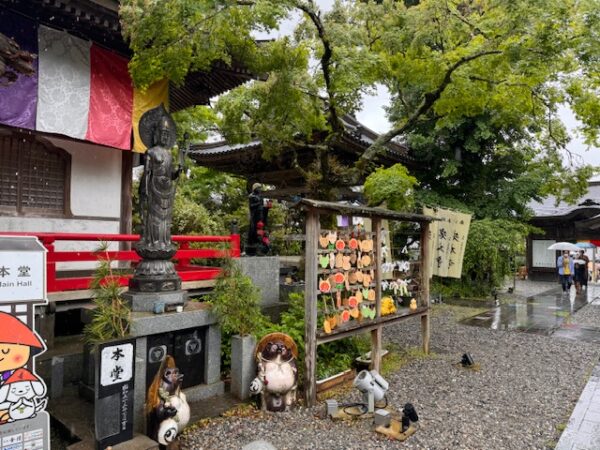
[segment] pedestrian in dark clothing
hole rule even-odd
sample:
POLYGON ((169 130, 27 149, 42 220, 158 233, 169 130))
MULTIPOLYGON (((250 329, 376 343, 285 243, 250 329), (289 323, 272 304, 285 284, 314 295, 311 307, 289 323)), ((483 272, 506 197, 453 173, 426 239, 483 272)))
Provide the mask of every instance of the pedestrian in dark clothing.
POLYGON ((585 287, 587 290, 588 274, 588 268, 589 258, 585 254, 584 250, 580 250, 577 258, 574 262, 575 278, 575 284, 577 293, 581 293, 582 288, 585 287))

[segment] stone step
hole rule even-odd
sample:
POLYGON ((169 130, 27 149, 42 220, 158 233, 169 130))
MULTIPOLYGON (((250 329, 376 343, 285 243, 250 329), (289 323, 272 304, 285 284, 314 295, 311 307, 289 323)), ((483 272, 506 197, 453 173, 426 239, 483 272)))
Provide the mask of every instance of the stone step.
MULTIPOLYGON (((108 448, 112 450, 159 450, 159 444, 155 441, 144 435, 140 434, 135 434, 133 439, 108 448)), ((95 448, 95 442, 92 440, 83 440, 67 447, 67 450, 89 450, 95 448)))
POLYGON ((141 434, 135 434, 133 439, 122 443, 112 447, 112 450, 159 450, 159 445, 157 442, 146 436, 141 434))

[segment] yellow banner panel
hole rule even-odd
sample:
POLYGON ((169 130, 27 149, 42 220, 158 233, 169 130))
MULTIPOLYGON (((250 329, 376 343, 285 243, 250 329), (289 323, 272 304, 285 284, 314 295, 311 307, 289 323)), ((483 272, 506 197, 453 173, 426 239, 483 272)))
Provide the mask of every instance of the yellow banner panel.
POLYGON ((163 103, 168 111, 169 85, 168 80, 161 80, 152 85, 145 90, 141 90, 134 88, 132 121, 134 138, 133 152, 144 153, 147 149, 140 138, 139 131, 139 121, 141 117, 145 112, 158 106, 163 103))

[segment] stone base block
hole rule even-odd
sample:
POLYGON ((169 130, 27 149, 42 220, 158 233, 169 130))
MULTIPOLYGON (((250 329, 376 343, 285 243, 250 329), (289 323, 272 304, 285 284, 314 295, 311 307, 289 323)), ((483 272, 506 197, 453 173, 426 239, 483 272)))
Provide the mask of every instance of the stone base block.
POLYGON ((180 305, 184 306, 187 302, 187 291, 179 290, 178 291, 166 292, 150 292, 152 293, 129 291, 122 294, 123 299, 131 306, 132 311, 137 312, 153 312, 155 302, 161 302, 165 304, 165 309, 168 310, 180 305))
POLYGON ((209 306, 203 303, 195 302, 188 302, 182 313, 175 312, 160 314, 153 314, 149 311, 139 312, 134 312, 131 316, 131 324, 130 335, 138 337, 167 332, 216 324, 218 319, 210 310, 209 306))
POLYGON ((112 446, 112 450, 159 450, 159 445, 157 442, 146 436, 141 434, 134 434, 134 438, 128 441, 123 442, 114 446, 112 446))
POLYGON ((280 264, 278 256, 265 256, 263 257, 243 257, 235 260, 240 266, 242 272, 251 278, 253 283, 261 290, 261 306, 272 304, 279 302, 279 276, 280 264))
POLYGON ((225 387, 223 381, 219 381, 211 384, 203 384, 184 389, 183 391, 185 394, 188 402, 197 402, 204 399, 219 395, 223 395, 225 387))
POLYGON ((256 365, 254 352, 256 347, 256 339, 252 336, 244 336, 234 335, 232 339, 231 368, 231 393, 238 398, 242 400, 247 400, 250 396, 250 385, 256 374, 256 365))

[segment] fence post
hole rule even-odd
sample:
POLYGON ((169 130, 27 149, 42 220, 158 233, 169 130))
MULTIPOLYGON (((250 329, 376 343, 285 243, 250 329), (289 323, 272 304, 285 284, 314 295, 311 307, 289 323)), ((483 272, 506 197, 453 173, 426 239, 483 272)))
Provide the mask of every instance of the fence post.
MULTIPOLYGON (((175 257, 177 258, 177 262, 176 267, 177 270, 182 269, 189 267, 191 259, 187 258, 178 257, 176 253, 175 257)), ((190 247, 190 242, 188 241, 184 241, 179 244, 179 246, 178 250, 188 250, 190 247)))
POLYGON ((241 254, 240 242, 240 238, 237 220, 233 220, 231 223, 231 233, 230 238, 231 236, 230 247, 230 257, 235 258, 239 258, 241 254))
POLYGON ((56 263, 53 259, 54 249, 55 251, 54 242, 55 242, 54 238, 48 237, 43 237, 40 239, 48 251, 46 256, 47 282, 47 292, 54 292, 58 290, 56 284, 56 263))

